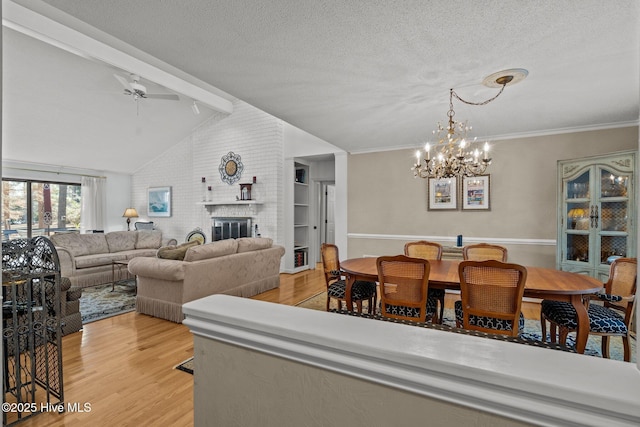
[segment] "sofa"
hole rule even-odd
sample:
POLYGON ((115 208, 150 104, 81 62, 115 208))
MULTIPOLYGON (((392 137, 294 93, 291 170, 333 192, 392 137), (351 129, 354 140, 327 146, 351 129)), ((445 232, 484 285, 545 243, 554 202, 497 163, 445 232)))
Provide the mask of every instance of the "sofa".
POLYGON ((137 276, 138 286, 135 311, 179 323, 184 319, 182 304, 214 294, 225 294, 244 297, 249 297, 280 286, 279 274, 281 259, 285 252, 282 246, 274 245, 271 238, 240 238, 223 240, 187 248, 182 260, 146 257, 132 259, 128 266, 129 272, 137 276))
MULTIPOLYGON (((50 238, 57 251, 60 262, 61 275, 69 279, 72 286, 85 287, 108 283, 112 282, 113 277, 112 262, 117 261, 130 260, 136 257, 155 257, 158 249, 164 245, 176 244, 176 240, 164 238, 160 230, 142 230, 140 231, 121 231, 105 233, 85 234, 72 233, 54 234, 50 238)), ((126 269, 122 267, 119 279, 133 279, 126 269)))

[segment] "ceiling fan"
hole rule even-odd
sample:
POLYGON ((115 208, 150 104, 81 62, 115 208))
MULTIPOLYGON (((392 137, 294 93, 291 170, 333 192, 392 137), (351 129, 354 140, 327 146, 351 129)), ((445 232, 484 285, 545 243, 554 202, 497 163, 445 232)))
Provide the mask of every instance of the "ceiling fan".
POLYGON ((117 74, 114 74, 114 76, 124 88, 124 94, 133 96, 134 102, 141 98, 151 99, 170 100, 179 101, 179 96, 175 94, 151 94, 146 92, 146 87, 140 84, 140 76, 133 74, 130 75, 132 82, 117 74))

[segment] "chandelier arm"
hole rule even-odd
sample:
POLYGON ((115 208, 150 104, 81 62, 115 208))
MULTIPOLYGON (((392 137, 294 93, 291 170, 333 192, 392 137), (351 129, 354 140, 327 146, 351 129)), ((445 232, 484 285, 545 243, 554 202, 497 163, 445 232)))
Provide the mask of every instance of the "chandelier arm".
POLYGON ((469 105, 473 105, 480 106, 485 105, 491 102, 501 95, 507 84, 508 83, 504 83, 501 88, 499 92, 493 97, 485 101, 476 103, 474 102, 467 101, 463 99, 452 89, 451 90, 451 94, 456 97, 455 98, 464 103, 469 105))

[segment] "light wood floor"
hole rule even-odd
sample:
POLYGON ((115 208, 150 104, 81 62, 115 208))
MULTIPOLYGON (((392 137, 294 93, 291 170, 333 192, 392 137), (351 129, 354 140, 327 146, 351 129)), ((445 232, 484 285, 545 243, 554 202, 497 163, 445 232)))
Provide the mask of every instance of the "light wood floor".
MULTIPOLYGON (((76 413, 42 413, 21 422, 19 426, 189 426, 193 425, 193 376, 172 368, 193 355, 193 338, 186 326, 132 312, 87 324, 82 331, 67 336, 62 339, 65 403, 90 404, 90 412, 76 413)), ((282 274, 280 288, 266 292, 253 298, 265 301, 289 305, 294 305, 324 290, 325 286, 320 267, 294 275, 282 274)), ((523 309, 527 317, 537 318, 539 309, 534 303, 523 309)), ((452 306, 453 296, 446 304, 452 306)))

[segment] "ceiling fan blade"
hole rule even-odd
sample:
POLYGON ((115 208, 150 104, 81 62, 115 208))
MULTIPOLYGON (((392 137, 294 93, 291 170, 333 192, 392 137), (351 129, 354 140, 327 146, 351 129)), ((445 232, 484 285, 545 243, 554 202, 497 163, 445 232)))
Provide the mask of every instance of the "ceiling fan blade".
POLYGON ((133 87, 131 86, 130 82, 121 76, 114 74, 113 76, 116 78, 125 89, 125 90, 129 90, 131 92, 133 91, 133 87))
POLYGON ((171 100, 177 101, 179 100, 179 96, 174 94, 146 94, 145 97, 149 99, 171 100))

